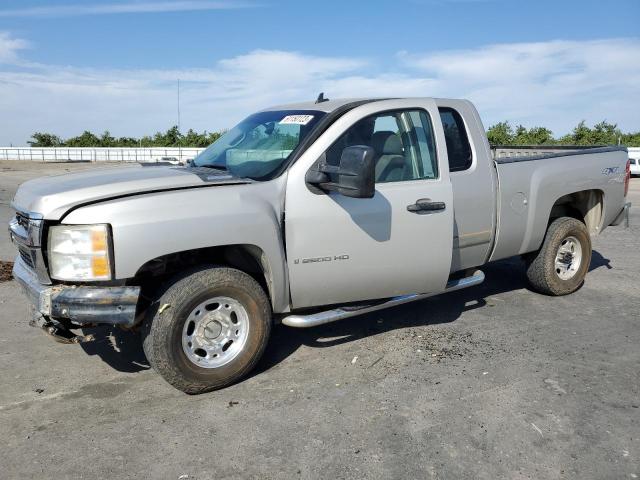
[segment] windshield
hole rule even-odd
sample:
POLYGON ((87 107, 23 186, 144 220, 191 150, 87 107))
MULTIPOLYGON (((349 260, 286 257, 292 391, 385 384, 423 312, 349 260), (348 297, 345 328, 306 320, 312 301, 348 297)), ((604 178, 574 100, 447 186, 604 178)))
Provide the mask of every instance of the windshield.
POLYGON ((234 176, 256 179, 267 179, 281 167, 301 141, 313 128, 319 120, 325 113, 320 111, 300 110, 283 110, 262 112, 251 115, 223 135, 215 142, 194 158, 193 165, 200 167, 209 167, 226 169, 234 176))

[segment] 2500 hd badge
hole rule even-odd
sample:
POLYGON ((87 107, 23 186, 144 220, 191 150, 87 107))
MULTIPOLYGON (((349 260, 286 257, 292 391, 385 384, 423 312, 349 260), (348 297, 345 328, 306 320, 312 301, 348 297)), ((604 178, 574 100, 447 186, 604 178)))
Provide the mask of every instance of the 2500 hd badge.
POLYGON ((300 259, 295 259, 293 264, 299 264, 327 262, 341 260, 349 260, 349 255, 344 254, 342 255, 320 257, 316 257, 300 259))

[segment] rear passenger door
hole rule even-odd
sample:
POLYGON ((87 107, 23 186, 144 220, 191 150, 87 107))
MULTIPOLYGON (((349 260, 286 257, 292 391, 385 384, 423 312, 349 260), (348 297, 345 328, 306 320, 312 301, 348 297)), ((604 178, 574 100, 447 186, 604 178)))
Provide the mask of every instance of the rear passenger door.
POLYGON ((429 100, 396 100, 375 102, 355 108, 336 121, 291 168, 288 175, 285 208, 286 246, 292 304, 296 308, 392 297, 405 294, 443 291, 449 274, 452 248, 452 195, 445 155, 438 148, 445 145, 441 130, 436 128, 438 112, 434 102, 429 100), (335 192, 324 192, 312 189, 305 182, 305 174, 320 160, 337 166, 343 148, 354 145, 368 145, 376 151, 376 189, 374 197, 367 199, 346 197, 335 192), (421 210, 422 206, 435 208, 421 210))
POLYGON ((451 272, 482 265, 487 261, 494 235, 497 209, 495 172, 483 126, 475 108, 468 101, 452 100, 438 100, 438 109, 444 132, 454 201, 454 222, 452 259, 451 272))

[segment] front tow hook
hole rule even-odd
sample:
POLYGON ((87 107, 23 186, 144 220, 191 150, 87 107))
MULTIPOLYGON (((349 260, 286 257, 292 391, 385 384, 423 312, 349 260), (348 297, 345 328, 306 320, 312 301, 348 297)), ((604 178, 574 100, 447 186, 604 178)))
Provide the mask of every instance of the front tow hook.
POLYGON ((95 336, 92 334, 86 335, 78 335, 60 325, 48 320, 43 315, 35 315, 29 323, 30 326, 40 328, 57 342, 65 344, 77 344, 89 342, 95 340, 95 336))

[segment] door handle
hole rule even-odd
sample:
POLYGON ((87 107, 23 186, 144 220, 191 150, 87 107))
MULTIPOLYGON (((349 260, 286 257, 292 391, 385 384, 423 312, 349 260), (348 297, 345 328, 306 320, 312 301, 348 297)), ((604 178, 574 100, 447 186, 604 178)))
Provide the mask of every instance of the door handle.
POLYGON ((446 204, 443 202, 434 202, 427 198, 423 198, 418 200, 413 204, 407 206, 407 211, 420 214, 425 213, 430 213, 434 212, 443 211, 446 209, 446 204))

